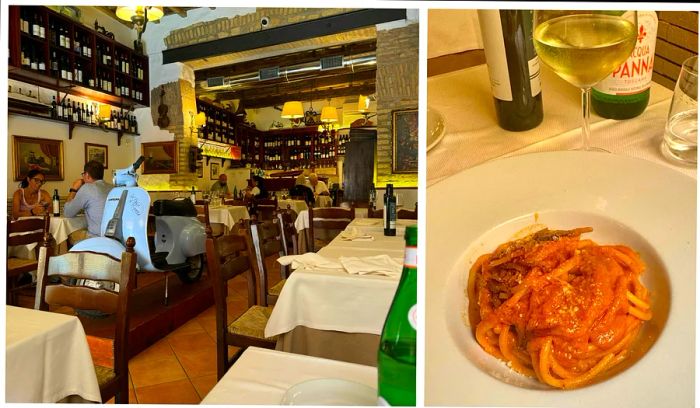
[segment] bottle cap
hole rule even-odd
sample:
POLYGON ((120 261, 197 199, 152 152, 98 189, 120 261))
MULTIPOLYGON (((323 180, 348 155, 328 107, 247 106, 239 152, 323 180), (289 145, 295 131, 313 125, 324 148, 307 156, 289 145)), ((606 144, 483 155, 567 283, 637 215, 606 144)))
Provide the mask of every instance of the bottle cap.
POLYGON ((415 223, 414 225, 410 225, 406 227, 405 232, 404 239, 405 237, 406 246, 417 246, 417 226, 415 223))

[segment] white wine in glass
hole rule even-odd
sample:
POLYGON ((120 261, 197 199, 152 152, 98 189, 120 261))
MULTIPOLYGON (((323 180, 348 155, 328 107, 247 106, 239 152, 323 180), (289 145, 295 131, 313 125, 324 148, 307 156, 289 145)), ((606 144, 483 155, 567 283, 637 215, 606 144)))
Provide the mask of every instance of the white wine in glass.
POLYGON ((590 147, 590 95, 592 86, 605 78, 627 60, 634 48, 637 38, 637 11, 628 11, 623 14, 611 11, 581 10, 535 10, 534 15, 534 45, 539 58, 564 80, 581 89, 582 93, 582 150, 603 150, 590 147))

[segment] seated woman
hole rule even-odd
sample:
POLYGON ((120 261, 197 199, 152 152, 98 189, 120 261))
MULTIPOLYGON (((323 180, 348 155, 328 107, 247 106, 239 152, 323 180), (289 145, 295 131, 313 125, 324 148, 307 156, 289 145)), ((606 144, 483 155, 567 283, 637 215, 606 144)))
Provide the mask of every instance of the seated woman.
POLYGON ((19 189, 13 194, 12 218, 16 219, 20 217, 43 215, 47 212, 51 202, 51 198, 48 192, 40 188, 45 182, 45 175, 41 170, 33 169, 28 172, 26 177, 20 184, 19 189))

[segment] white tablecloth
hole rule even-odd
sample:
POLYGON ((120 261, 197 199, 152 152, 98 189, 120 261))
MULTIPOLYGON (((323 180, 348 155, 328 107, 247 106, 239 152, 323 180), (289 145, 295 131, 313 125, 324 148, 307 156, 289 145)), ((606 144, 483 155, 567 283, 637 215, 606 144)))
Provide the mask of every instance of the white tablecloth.
POLYGON ((225 224, 229 230, 241 219, 249 219, 250 217, 246 207, 244 206, 222 206, 218 207, 209 207, 209 211, 210 223, 218 223, 225 224))
POLYGON ((6 402, 54 403, 70 395, 78 395, 89 401, 102 401, 92 360, 83 328, 77 317, 10 306, 6 306, 6 373, 5 378, 6 402))
MULTIPOLYGON (((87 229, 87 221, 84 215, 70 218, 60 217, 50 217, 50 232, 56 243, 59 246, 67 240, 69 235, 73 232, 82 229, 87 229)), ((8 248, 8 255, 26 259, 35 259, 34 249, 37 244, 31 244, 23 246, 19 246, 8 248)), ((21 217, 22 219, 31 217, 21 217)))
POLYGON ((301 200, 281 199, 278 202, 278 208, 282 209, 286 209, 288 206, 298 214, 302 211, 308 210, 308 207, 305 201, 301 200))
POLYGON ((315 207, 332 207, 332 199, 330 196, 322 195, 321 196, 317 196, 315 199, 315 207))
MULTIPOLYGON (((271 336, 288 332, 299 325, 321 330, 332 330, 351 333, 381 334, 384 321, 398 284, 398 278, 372 275, 350 275, 342 269, 305 269, 295 270, 287 280, 265 329, 265 336, 271 336)), ((353 256, 360 257, 386 254, 397 259, 399 263, 403 262, 405 240, 401 235, 386 237, 381 233, 375 233, 375 241, 342 241, 339 236, 318 252, 322 256, 335 259, 341 256, 353 256)))
POLYGON ((253 347, 249 347, 201 402, 203 404, 258 405, 278 405, 287 390, 292 386, 301 382, 321 378, 338 378, 363 384, 376 389, 377 385, 377 368, 367 366, 253 347))
MULTIPOLYGON (((523 132, 509 132, 501 129, 497 124, 486 64, 428 78, 428 105, 442 114, 445 122, 445 136, 427 155, 427 186, 431 185, 460 171, 498 157, 542 151, 569 150, 580 146, 581 106, 580 91, 560 78, 542 63, 542 89, 544 112, 544 120, 537 128, 523 132)), ((697 177, 697 167, 685 167, 669 161, 662 156, 660 147, 672 95, 672 91, 652 82, 650 101, 644 113, 636 118, 619 121, 604 119, 591 112, 591 146, 604 148, 614 154, 637 157, 667 165, 693 177, 697 177)))

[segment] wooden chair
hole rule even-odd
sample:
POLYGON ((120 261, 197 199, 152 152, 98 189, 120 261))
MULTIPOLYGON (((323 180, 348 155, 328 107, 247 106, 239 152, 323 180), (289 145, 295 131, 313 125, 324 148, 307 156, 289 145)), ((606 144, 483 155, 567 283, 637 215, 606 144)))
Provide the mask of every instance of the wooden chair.
POLYGON ((256 280, 254 271, 257 267, 251 268, 255 258, 252 249, 252 238, 249 230, 241 229, 238 234, 229 234, 215 241, 209 236, 206 241, 206 246, 208 269, 212 277, 216 311, 217 343, 217 378, 221 379, 228 369, 248 346, 254 346, 274 349, 276 344, 276 338, 264 338, 264 330, 273 308, 266 305, 266 297, 257 298, 255 290, 256 280), (243 273, 248 273, 248 289, 249 305, 248 309, 231 323, 228 323, 228 312, 226 299, 227 283, 230 279, 243 273), (239 349, 230 359, 228 355, 228 346, 235 346, 239 349), (227 261, 220 263, 220 257, 225 257, 227 261))
POLYGON ((198 220, 204 224, 206 229, 210 229, 213 237, 217 238, 225 234, 226 227, 223 223, 211 223, 209 213, 209 200, 196 200, 195 205, 197 212, 197 216, 198 220))
POLYGON ((278 201, 276 196, 271 199, 254 199, 252 205, 252 212, 251 216, 256 214, 257 220, 263 221, 268 220, 272 220, 275 218, 275 214, 278 208, 278 201))
POLYGON ((49 232, 50 220, 48 213, 43 218, 27 218, 13 221, 8 215, 7 222, 7 231, 6 240, 8 252, 10 247, 36 244, 36 248, 32 251, 33 257, 24 258, 8 255, 6 265, 7 271, 6 300, 9 305, 17 305, 17 292, 32 285, 31 283, 22 285, 19 284, 20 277, 26 273, 38 270, 37 254, 41 243, 50 243, 52 239, 49 232))
MULTIPOLYGON (((282 230, 281 236, 283 247, 285 250, 285 255, 296 255, 300 254, 299 245, 299 238, 295 223, 298 214, 288 204, 286 209, 281 209, 276 213, 279 225, 282 230)), ((282 278, 286 278, 288 274, 286 272, 288 268, 284 268, 281 270, 282 278)))
POLYGON ((309 227, 307 230, 307 242, 312 252, 314 252, 326 245, 345 229, 350 222, 355 218, 355 208, 328 207, 324 208, 315 208, 309 207, 308 213, 309 219, 309 227))
POLYGON ((131 236, 127 241, 127 248, 119 260, 107 255, 90 252, 70 252, 66 254, 49 258, 46 246, 41 246, 35 306, 36 309, 49 311, 50 307, 65 306, 81 310, 97 310, 104 313, 114 315, 114 339, 104 339, 88 336, 88 343, 91 347, 96 373, 103 403, 114 397, 117 404, 129 404, 128 371, 128 337, 130 313, 130 298, 136 282, 135 277, 137 255, 134 251, 135 241, 131 236), (86 280, 117 284, 114 290, 90 287, 80 284, 86 280), (63 284, 78 279, 75 284, 63 284), (56 280, 51 277, 62 278, 56 280))
MULTIPOLYGON (((258 282, 258 297, 260 304, 265 306, 270 305, 274 305, 284 285, 286 279, 281 279, 278 283, 273 286, 268 288, 268 274, 265 259, 273 255, 282 256, 287 254, 284 245, 282 228, 279 224, 278 218, 271 221, 258 222, 253 219, 250 224, 251 249, 254 255, 254 268, 258 282)), ((286 277, 287 273, 280 271, 286 277)))

